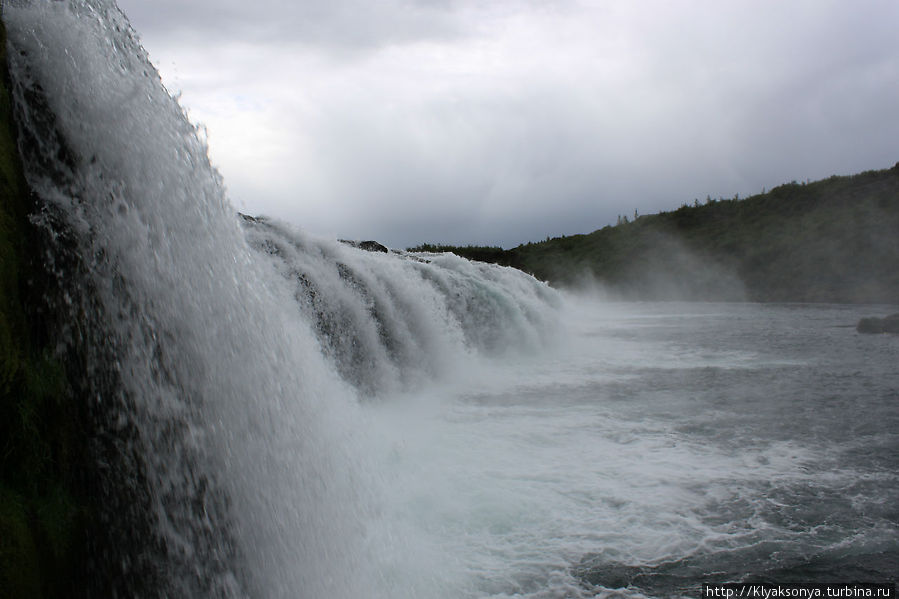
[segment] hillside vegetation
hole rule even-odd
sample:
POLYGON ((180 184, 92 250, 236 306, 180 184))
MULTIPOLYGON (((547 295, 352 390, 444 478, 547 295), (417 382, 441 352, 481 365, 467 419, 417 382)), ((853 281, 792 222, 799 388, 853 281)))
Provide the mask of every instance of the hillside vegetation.
POLYGON ((425 251, 450 251, 467 258, 514 266, 556 286, 571 287, 597 285, 623 299, 660 299, 899 303, 899 162, 894 168, 848 176, 837 176, 811 183, 788 183, 747 199, 710 199, 658 214, 642 216, 585 234, 559 237, 506 250, 494 247, 461 247, 424 245, 411 249, 425 251))

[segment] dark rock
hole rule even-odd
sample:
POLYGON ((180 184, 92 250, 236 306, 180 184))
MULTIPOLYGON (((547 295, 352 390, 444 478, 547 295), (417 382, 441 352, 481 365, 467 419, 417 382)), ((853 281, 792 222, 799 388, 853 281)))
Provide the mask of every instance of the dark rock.
POLYGON ((883 332, 880 318, 861 318, 856 327, 857 332, 867 334, 875 334, 883 332))
POLYGON ((366 251, 388 253, 389 251, 387 247, 373 240, 359 241, 345 240, 341 239, 340 242, 366 251))
POLYGON ((872 317, 860 319, 856 328, 859 333, 872 334, 888 333, 899 334, 899 313, 895 313, 884 318, 878 318, 872 317))
MULTIPOLYGON (((94 520, 88 489, 84 481, 90 469, 86 398, 76 392, 58 340, 76 327, 71 318, 59 318, 52 299, 60 289, 54 282, 69 271, 60 262, 45 262, 46 248, 40 230, 28 217, 37 210, 37 197, 27 185, 22 167, 22 153, 35 153, 35 147, 19 136, 13 120, 12 83, 8 73, 6 31, 0 17, 0 441, 0 596, 46 598, 72 596, 72 590, 86 587, 85 548, 89 544, 88 524, 94 520)), ((45 223, 54 217, 49 209, 42 214, 45 223)), ((59 161, 71 160, 71 156, 58 155, 59 161)))

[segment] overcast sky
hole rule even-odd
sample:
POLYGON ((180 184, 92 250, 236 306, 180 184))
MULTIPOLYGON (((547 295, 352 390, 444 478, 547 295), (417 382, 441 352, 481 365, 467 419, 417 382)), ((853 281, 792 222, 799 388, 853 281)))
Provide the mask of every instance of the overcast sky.
POLYGON ((233 203, 241 211, 278 217, 313 233, 342 238, 375 239, 397 249, 422 242, 513 246, 551 236, 590 232, 627 215, 673 209, 696 198, 746 196, 794 179, 801 181, 888 167, 899 161, 899 3, 894 0, 559 1, 384 0, 119 0, 171 92, 179 94, 193 121, 206 125, 211 158, 223 175, 233 203))

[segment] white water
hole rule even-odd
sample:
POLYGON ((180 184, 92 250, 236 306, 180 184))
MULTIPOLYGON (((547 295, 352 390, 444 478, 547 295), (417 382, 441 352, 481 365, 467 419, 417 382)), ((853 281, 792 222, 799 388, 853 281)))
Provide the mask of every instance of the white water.
POLYGON ((858 320, 856 314, 808 309, 800 314, 752 307, 610 307, 564 298, 521 272, 444 257, 367 252, 275 223, 243 219, 235 213, 194 129, 162 86, 121 13, 106 0, 16 3, 4 7, 19 116, 31 139, 25 150, 29 179, 47 206, 34 220, 53 236, 72 232, 87 273, 62 272, 83 315, 96 371, 114 370, 116 386, 95 385, 97 403, 112 404, 122 430, 133 425, 148 480, 132 482, 149 500, 162 580, 158 588, 144 589, 138 572, 132 592, 173 596, 274 597, 590 597, 632 583, 664 596, 717 575, 730 580, 748 573, 895 556, 898 520, 892 505, 896 489, 896 349, 883 339, 846 342, 847 331, 820 327, 858 320), (636 579, 642 569, 681 579, 654 583, 636 579), (853 434, 837 434, 850 415, 853 434), (48 110, 34 100, 38 87, 48 110))

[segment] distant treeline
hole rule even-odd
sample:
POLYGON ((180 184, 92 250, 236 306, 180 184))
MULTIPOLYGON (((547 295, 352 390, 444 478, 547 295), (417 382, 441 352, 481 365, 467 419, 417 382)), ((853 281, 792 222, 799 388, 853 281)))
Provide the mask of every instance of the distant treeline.
POLYGON ((494 263, 507 264, 507 256, 508 252, 502 248, 497 246, 476 246, 472 245, 462 246, 456 246, 424 243, 413 248, 408 248, 408 251, 415 252, 422 252, 439 253, 450 252, 471 260, 494 263))
POLYGON ((422 245, 410 250, 452 252, 466 258, 517 267, 557 286, 576 287, 596 284, 619 297, 633 299, 739 300, 801 302, 899 302, 899 162, 894 168, 804 183, 791 182, 746 199, 698 199, 669 212, 618 219, 618 223, 586 234, 559 237, 506 250, 497 247, 422 245))

